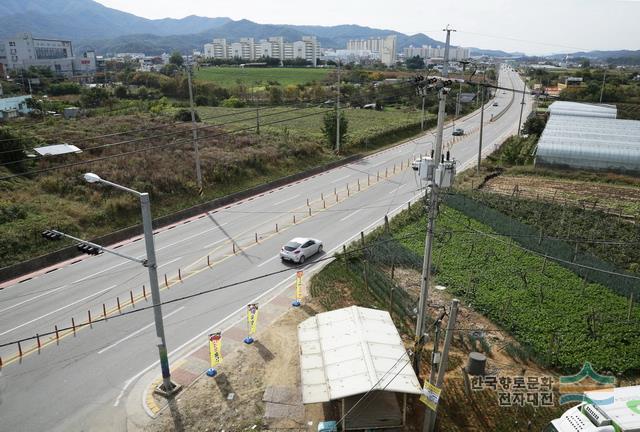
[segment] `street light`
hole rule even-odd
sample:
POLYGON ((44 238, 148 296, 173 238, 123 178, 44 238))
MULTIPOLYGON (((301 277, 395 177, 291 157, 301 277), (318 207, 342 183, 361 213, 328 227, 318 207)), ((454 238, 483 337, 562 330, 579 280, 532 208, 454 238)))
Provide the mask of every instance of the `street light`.
POLYGON ((149 194, 140 192, 100 178, 97 174, 91 173, 84 173, 83 179, 89 183, 102 183, 133 194, 140 198, 143 226, 147 258, 145 266, 148 268, 154 313, 154 317, 156 332, 158 339, 158 348, 163 379, 163 383, 159 390, 166 396, 169 396, 177 391, 178 387, 171 382, 167 348, 164 330, 161 303, 160 292, 158 282, 156 258, 153 234, 152 221, 149 194))

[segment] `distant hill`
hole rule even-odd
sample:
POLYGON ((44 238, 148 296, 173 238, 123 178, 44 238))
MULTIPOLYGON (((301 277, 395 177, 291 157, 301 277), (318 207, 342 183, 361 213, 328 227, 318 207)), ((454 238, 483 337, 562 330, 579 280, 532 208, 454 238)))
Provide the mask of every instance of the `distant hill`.
POLYGON ((57 37, 70 39, 75 42, 101 38, 112 38, 123 35, 135 33, 141 34, 146 33, 164 36, 192 34, 211 29, 231 21, 229 18, 209 18, 194 16, 189 16, 182 19, 166 19, 152 20, 106 7, 92 0, 1 0, 0 12, 0 38, 15 35, 20 32, 27 31, 42 37, 57 37))
MULTIPOLYGON (((356 25, 318 26, 283 25, 261 24, 247 20, 234 21, 226 17, 214 18, 191 16, 180 19, 163 19, 151 20, 104 6, 92 0, 0 0, 2 4, 0 18, 0 38, 12 36, 24 31, 31 32, 34 36, 70 39, 78 50, 94 49, 100 54, 120 52, 144 52, 152 55, 177 50, 186 53, 194 49, 202 50, 204 44, 216 37, 236 40, 241 37, 266 38, 272 36, 282 36, 289 41, 298 40, 304 35, 316 36, 323 47, 334 48, 345 48, 348 40, 392 35, 396 35, 398 52, 409 46, 441 46, 445 44, 424 34, 407 35, 399 32, 356 25)), ((472 55, 510 56, 502 51, 482 50, 473 48, 472 55)))

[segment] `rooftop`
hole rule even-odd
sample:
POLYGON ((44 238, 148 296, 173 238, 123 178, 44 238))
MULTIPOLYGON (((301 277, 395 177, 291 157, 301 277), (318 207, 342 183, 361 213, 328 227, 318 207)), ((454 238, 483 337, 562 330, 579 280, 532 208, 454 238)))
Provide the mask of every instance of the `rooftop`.
POLYGON ((312 403, 325 402, 365 393, 371 390, 380 390, 400 393, 421 394, 421 389, 400 336, 388 312, 374 309, 352 306, 347 308, 321 313, 302 322, 298 327, 298 336, 300 348, 303 403, 307 404, 312 403))

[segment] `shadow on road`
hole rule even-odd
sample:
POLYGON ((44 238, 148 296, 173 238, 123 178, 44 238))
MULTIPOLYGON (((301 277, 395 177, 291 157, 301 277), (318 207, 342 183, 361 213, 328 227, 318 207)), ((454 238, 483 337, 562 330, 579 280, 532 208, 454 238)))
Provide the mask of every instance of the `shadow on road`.
POLYGON ((253 263, 252 257, 246 254, 240 246, 240 245, 236 243, 229 233, 225 230, 224 229, 222 225, 221 226, 209 212, 207 215, 210 220, 215 224, 224 235, 229 240, 234 244, 235 244, 235 250, 239 251, 241 255, 245 256, 250 263, 253 263))

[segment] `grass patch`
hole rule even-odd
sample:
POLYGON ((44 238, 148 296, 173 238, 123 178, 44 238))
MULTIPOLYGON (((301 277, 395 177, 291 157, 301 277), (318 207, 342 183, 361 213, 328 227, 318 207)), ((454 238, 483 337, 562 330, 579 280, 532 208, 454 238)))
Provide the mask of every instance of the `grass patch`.
POLYGON ((205 67, 201 68, 196 72, 195 77, 199 80, 212 82, 221 87, 229 88, 240 84, 254 86, 263 86, 270 83, 284 86, 291 85, 301 85, 313 82, 320 82, 325 81, 332 69, 310 68, 244 68, 227 66, 225 67, 205 67))

